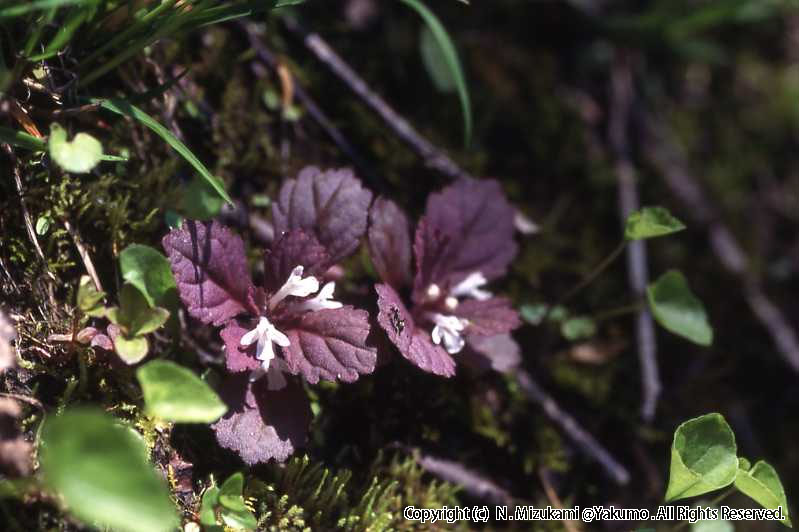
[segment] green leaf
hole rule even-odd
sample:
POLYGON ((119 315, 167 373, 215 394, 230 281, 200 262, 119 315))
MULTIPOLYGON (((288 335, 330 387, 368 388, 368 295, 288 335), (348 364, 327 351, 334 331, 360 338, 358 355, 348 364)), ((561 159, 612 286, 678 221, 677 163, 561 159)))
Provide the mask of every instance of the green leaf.
POLYGON ((103 154, 101 142, 86 133, 79 133, 75 135, 72 141, 67 141, 67 133, 60 125, 53 123, 51 127, 48 145, 50 156, 59 166, 68 172, 75 173, 89 173, 99 162, 103 154))
POLYGON ((106 310, 102 303, 105 298, 105 293, 97 290, 92 280, 87 274, 80 278, 77 296, 77 304, 79 309, 84 313, 90 316, 99 317, 105 315, 106 310))
POLYGON ((456 48, 448 33, 434 13, 420 0, 400 0, 416 11, 423 19, 430 31, 439 49, 444 62, 448 68, 451 77, 456 87, 461 105, 464 122, 464 142, 467 146, 471 142, 472 128, 472 120, 470 96, 456 48))
POLYGON ((777 473, 773 467, 764 461, 758 461, 748 471, 740 467, 735 482, 735 487, 766 509, 776 509, 781 506, 785 518, 782 522, 787 526, 793 527, 788 512, 788 507, 786 495, 784 489, 777 473))
POLYGON ((6 18, 17 17, 32 11, 50 9, 68 5, 85 3, 91 0, 34 0, 32 1, 22 2, 18 4, 0 9, 0 18, 6 18))
POLYGON ((144 365, 137 370, 136 374, 142 389, 147 413, 168 421, 187 423, 212 423, 226 413, 227 407, 210 387, 190 370, 169 361, 155 360, 144 365))
POLYGON ((654 282, 648 286, 647 293, 649 305, 655 318, 662 327, 699 345, 710 346, 713 340, 713 331, 708 321, 704 305, 691 291, 683 274, 675 269, 665 273, 654 282))
POLYGON ((592 336, 596 333, 596 324, 594 320, 588 317, 573 317, 562 322, 560 330, 563 337, 568 340, 573 341, 588 338, 592 336))
POLYGON ((738 467, 737 450, 734 434, 722 416, 716 413, 711 413, 692 419, 681 424, 675 432, 671 452, 671 461, 668 487, 665 498, 666 502, 711 492, 732 484, 736 477, 738 467))
POLYGON ((435 37, 429 27, 425 26, 420 33, 420 50, 424 65, 438 91, 446 93, 453 92, 457 90, 455 81, 450 70, 445 56, 435 37))
POLYGON ((144 296, 150 306, 161 306, 170 308, 177 303, 177 287, 167 258, 157 250, 148 246, 133 244, 123 250, 120 255, 120 265, 122 276, 126 281, 136 287, 144 296))
POLYGON ((220 180, 212 174, 202 162, 195 156, 192 151, 167 129, 143 111, 126 101, 119 99, 100 100, 94 98, 93 102, 100 103, 101 107, 118 114, 136 119, 153 131, 165 141, 187 161, 224 200, 231 204, 233 203, 220 180))
POLYGON ((210 532, 222 532, 223 528, 218 525, 216 517, 216 509, 218 505, 219 490, 218 486, 212 485, 204 492, 201 500, 200 521, 204 528, 210 532))
POLYGON ((126 532, 169 532, 179 525, 175 507, 171 501, 167 487, 155 470, 144 458, 141 441, 133 437, 129 428, 119 424, 111 417, 98 410, 82 409, 67 410, 64 414, 48 419, 44 424, 40 449, 41 470, 45 484, 63 497, 71 512, 89 525, 96 525, 126 532))
POLYGON ((207 220, 216 217, 219 213, 224 203, 224 201, 208 183, 201 179, 193 179, 183 190, 181 196, 179 209, 184 216, 190 219, 201 220, 207 220))
POLYGON ((46 149, 46 145, 45 141, 21 131, 19 131, 4 127, 0 127, 0 141, 7 143, 15 147, 26 149, 33 151, 43 151, 46 149))
POLYGON ((52 221, 48 216, 40 216, 37 220, 35 226, 35 230, 38 236, 44 236, 48 231, 52 221))
POLYGON ((227 526, 239 529, 249 530, 253 530, 257 527, 257 522, 254 515, 245 504, 242 493, 243 493, 244 479, 243 474, 241 472, 233 474, 224 482, 220 488, 218 499, 219 503, 222 508, 221 515, 224 522, 227 526))
POLYGON ((122 334, 118 334, 113 341, 115 351, 124 362, 129 365, 135 364, 139 362, 147 355, 149 348, 149 344, 146 337, 140 336, 127 337, 122 334))
POLYGON ((685 225, 671 214, 666 208, 659 207, 645 207, 638 211, 632 213, 627 219, 625 229, 625 238, 628 240, 636 240, 652 238, 671 234, 685 229, 685 225))
POLYGON ((543 321, 547 314, 549 307, 546 303, 534 303, 532 304, 525 304, 520 307, 520 313, 523 320, 533 325, 540 325, 543 321))
POLYGON ((127 336, 131 337, 150 333, 161 327, 169 317, 169 311, 160 307, 151 307, 148 301, 139 289, 131 283, 125 283, 120 292, 120 306, 109 309, 107 313, 109 320, 120 327, 127 336))

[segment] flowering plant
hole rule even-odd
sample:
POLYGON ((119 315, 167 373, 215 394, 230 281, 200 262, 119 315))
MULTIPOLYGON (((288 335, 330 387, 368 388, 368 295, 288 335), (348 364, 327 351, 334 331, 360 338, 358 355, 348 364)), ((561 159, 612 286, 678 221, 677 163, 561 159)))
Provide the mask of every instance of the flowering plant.
POLYGON ((334 300, 335 281, 325 281, 327 270, 354 251, 365 231, 371 195, 348 170, 323 172, 311 166, 284 184, 272 211, 276 238, 264 258, 265 274, 263 286, 255 286, 250 275, 242 239, 218 222, 203 223, 188 221, 165 236, 163 242, 182 299, 190 315, 204 323, 223 327, 219 334, 224 342, 227 368, 233 375, 221 388, 231 411, 212 426, 221 445, 238 452, 249 465, 271 459, 283 460, 306 440, 310 414, 309 402, 295 375, 313 384, 321 379, 351 382, 375 369, 376 350, 366 343, 370 328, 367 312, 334 300))
POLYGON ((405 213, 392 201, 378 197, 371 209, 368 236, 370 255, 377 271, 384 282, 375 286, 378 296, 378 322, 402 356, 425 371, 448 377, 455 374, 455 354, 474 366, 506 371, 519 363, 519 347, 508 333, 521 324, 508 299, 494 296, 484 288, 487 283, 503 276, 518 249, 514 239, 514 212, 497 181, 462 179, 428 198, 424 216, 418 224, 412 245, 409 221, 405 213), (410 267, 415 254, 415 273, 410 267))

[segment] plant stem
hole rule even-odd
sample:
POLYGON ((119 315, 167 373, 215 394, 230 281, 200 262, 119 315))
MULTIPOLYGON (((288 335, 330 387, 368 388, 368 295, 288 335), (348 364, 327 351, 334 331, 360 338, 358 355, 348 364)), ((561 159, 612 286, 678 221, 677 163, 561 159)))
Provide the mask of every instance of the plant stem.
MULTIPOLYGON (((704 506, 715 506, 725 499, 730 495, 735 492, 735 488, 733 487, 723 492, 708 503, 704 506)), ((671 528, 671 532, 677 532, 685 527, 691 523, 688 521, 684 521, 671 528)))
POLYGON ((593 319, 598 322, 623 315, 634 313, 644 308, 644 302, 639 300, 622 306, 599 312, 593 315, 593 319))
POLYGON ((551 307, 555 307, 566 302, 596 279, 603 271, 607 269, 623 251, 627 243, 624 240, 618 244, 616 248, 608 255, 596 266, 578 283, 568 291, 565 295, 560 298, 556 304, 551 307))

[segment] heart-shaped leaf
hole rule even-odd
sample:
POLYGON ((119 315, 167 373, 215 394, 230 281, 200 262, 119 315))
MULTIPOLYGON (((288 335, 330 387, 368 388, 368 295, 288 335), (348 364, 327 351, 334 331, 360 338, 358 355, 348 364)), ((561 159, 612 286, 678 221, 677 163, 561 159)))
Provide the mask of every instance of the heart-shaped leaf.
POLYGON ((703 494, 732 484, 736 477, 738 467, 737 448, 733 432, 723 417, 715 412, 692 419, 681 424, 675 432, 671 452, 670 477, 665 500, 670 501, 703 494))
POLYGON ((126 337, 122 334, 118 334, 113 340, 114 350, 125 363, 129 365, 135 364, 141 361, 147 354, 149 349, 149 345, 146 337, 142 336, 126 337))
POLYGON ((87 523, 125 532, 164 532, 174 530, 180 523, 164 482, 145 458, 146 451, 140 438, 136 438, 128 427, 122 426, 104 412, 92 409, 75 409, 47 420, 44 425, 40 449, 41 470, 47 486, 62 496, 72 513, 87 523))
POLYGON ((169 317, 169 312, 165 309, 158 307, 151 307, 143 294, 136 287, 129 283, 125 283, 120 292, 120 306, 108 309, 107 315, 110 321, 119 326, 124 334, 129 337, 133 337, 150 333, 161 327, 169 317))
POLYGON ((653 283, 648 286, 647 293, 649 305, 655 318, 660 325, 673 333, 700 345, 707 346, 711 344, 713 339, 713 331, 708 321, 706 312, 703 304, 691 291, 683 274, 675 270, 671 270, 662 275, 653 283))
POLYGON ((156 250, 148 246, 133 244, 124 249, 120 254, 120 265, 122 276, 127 282, 135 286, 144 296, 151 307, 160 306, 168 308, 177 302, 177 287, 167 258, 156 250))
POLYGON ((103 151, 101 143, 89 134, 83 133, 76 134, 72 141, 68 141, 66 132, 60 125, 53 123, 51 129, 48 144, 50 156, 60 167, 69 172, 76 173, 86 173, 92 170, 102 158, 103 151))
POLYGON ((636 240, 652 238, 671 234, 685 229, 685 225, 671 214, 667 209, 658 206, 656 207, 645 207, 638 211, 632 213, 627 219, 625 227, 625 238, 628 240, 636 240))
POLYGON ((136 375, 142 388, 146 408, 149 413, 167 421, 187 423, 213 423, 227 411, 227 407, 210 387, 191 371, 170 361, 154 360, 137 369, 136 375))
POLYGON ((562 336, 566 339, 572 341, 589 338, 595 334, 597 329, 596 323, 591 317, 579 316, 577 317, 569 318, 562 322, 560 328, 562 336))
POLYGON ((784 489, 777 473, 772 466, 763 461, 758 461, 748 470, 739 468, 738 474, 735 480, 735 487, 739 490, 753 499, 766 509, 776 509, 781 506, 785 518, 782 522, 787 526, 793 527, 788 512, 788 507, 786 495, 784 489))

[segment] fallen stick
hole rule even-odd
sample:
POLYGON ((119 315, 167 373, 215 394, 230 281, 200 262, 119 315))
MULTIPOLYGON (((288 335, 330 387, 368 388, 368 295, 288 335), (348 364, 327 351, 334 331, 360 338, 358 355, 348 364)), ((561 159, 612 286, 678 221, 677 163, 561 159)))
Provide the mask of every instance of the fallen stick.
MULTIPOLYGON (((632 213, 640 208, 636 171, 631 161, 628 133, 632 103, 634 99, 632 73, 628 58, 622 55, 617 60, 611 73, 608 137, 615 162, 614 166, 618 183, 618 195, 620 216, 623 223, 632 213)), ((643 306, 636 312, 636 340, 640 366, 642 393, 641 416, 647 422, 651 422, 655 415, 658 398, 662 390, 657 359, 655 330, 652 315, 647 307, 643 306)), ((646 245, 644 240, 628 242, 626 251, 628 278, 629 286, 636 299, 644 299, 649 278, 646 245)))
POLYGON ((541 406, 546 416, 564 432, 580 451, 594 460, 602 467, 612 480, 621 485, 626 485, 630 479, 630 475, 626 468, 611 455, 593 436, 580 426, 574 418, 560 407, 526 371, 520 369, 515 371, 515 376, 520 387, 528 398, 541 406))
POLYGON ((368 105, 375 113, 379 115, 398 137, 406 143, 423 161, 425 165, 452 178, 473 177, 459 166, 448 155, 422 136, 410 123, 397 112, 379 95, 369 87, 365 80, 358 75, 332 48, 320 35, 305 30, 296 19, 285 15, 281 19, 288 30, 302 39, 305 46, 334 74, 368 105))
POLYGON ((725 269, 737 278, 743 286, 746 300, 752 312, 769 333, 779 353, 793 370, 799 372, 799 340, 792 326, 781 310, 764 293, 760 281, 751 274, 746 255, 733 234, 723 222, 716 208, 708 199, 690 171, 687 157, 671 132, 659 117, 653 114, 641 117, 641 122, 644 126, 643 144, 645 153, 657 169, 674 196, 685 204, 687 214, 695 223, 706 227, 711 248, 725 269))

